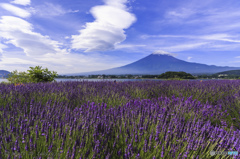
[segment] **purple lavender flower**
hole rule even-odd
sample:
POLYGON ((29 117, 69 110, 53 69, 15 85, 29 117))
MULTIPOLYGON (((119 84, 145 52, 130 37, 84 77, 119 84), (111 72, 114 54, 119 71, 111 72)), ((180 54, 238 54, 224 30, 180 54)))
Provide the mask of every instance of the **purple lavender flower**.
POLYGON ((27 143, 25 146, 25 150, 28 151, 29 149, 27 143))
POLYGON ((162 146, 162 150, 161 155, 162 159, 164 156, 164 146, 162 146))

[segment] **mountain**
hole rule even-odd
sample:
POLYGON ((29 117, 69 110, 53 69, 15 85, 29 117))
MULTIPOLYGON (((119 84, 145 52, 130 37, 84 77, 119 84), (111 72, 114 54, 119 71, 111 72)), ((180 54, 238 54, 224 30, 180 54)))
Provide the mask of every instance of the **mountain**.
POLYGON ((219 75, 220 74, 232 75, 236 75, 239 76, 240 74, 240 70, 229 70, 231 71, 227 71, 215 73, 219 75))
POLYGON ((104 74, 108 75, 113 74, 115 75, 120 74, 161 74, 168 71, 182 71, 193 74, 213 74, 219 72, 231 70, 235 70, 240 69, 240 67, 230 67, 224 66, 226 67, 219 66, 202 64, 198 63, 187 62, 176 58, 168 54, 164 53, 165 54, 159 53, 153 53, 148 56, 130 64, 120 67, 101 71, 97 71, 84 73, 72 74, 73 75, 77 75, 104 74))
POLYGON ((4 70, 0 70, 0 78, 4 77, 8 77, 6 76, 11 72, 4 70))

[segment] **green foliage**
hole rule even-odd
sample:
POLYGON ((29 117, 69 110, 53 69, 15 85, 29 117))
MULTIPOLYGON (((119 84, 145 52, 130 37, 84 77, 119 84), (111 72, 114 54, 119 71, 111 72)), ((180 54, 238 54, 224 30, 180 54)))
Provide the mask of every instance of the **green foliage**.
POLYGON ((28 74, 25 72, 19 72, 16 70, 12 72, 8 75, 8 78, 7 78, 10 83, 16 83, 14 84, 19 83, 28 83, 30 82, 30 78, 28 74))
POLYGON ((165 79, 194 79, 196 78, 191 75, 191 74, 184 72, 176 72, 168 71, 170 72, 166 72, 158 76, 158 78, 165 79))
POLYGON ((28 71, 28 75, 29 75, 32 82, 50 82, 54 81, 54 78, 57 77, 58 73, 57 75, 57 72, 53 71, 52 72, 47 69, 49 68, 42 69, 42 67, 41 66, 38 66, 34 67, 30 67, 30 70, 26 70, 28 71))
POLYGON ((37 66, 35 67, 30 67, 30 70, 27 70, 27 72, 19 72, 16 70, 10 73, 7 79, 11 83, 31 83, 46 82, 50 82, 54 81, 54 78, 57 77, 57 72, 53 71, 49 71, 48 68, 42 69, 42 67, 41 66, 37 66))
POLYGON ((1 84, 10 84, 8 82, 2 81, 1 84))

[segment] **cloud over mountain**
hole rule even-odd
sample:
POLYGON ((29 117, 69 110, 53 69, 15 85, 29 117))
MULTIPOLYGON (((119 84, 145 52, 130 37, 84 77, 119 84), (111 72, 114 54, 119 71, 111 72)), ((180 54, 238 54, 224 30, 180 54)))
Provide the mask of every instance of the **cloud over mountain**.
POLYGON ((155 51, 151 54, 156 55, 158 54, 159 55, 169 55, 175 57, 177 56, 177 54, 164 51, 160 50, 156 50, 158 51, 155 51))
POLYGON ((72 35, 72 48, 75 49, 85 50, 85 52, 98 51, 105 51, 114 49, 116 44, 120 43, 126 39, 126 37, 124 29, 128 28, 136 21, 136 17, 128 11, 126 4, 128 0, 118 0, 114 1, 110 0, 105 0, 105 5, 96 6, 91 9, 90 12, 96 20, 94 22, 86 23, 85 28, 79 31, 81 33, 78 35, 72 35))

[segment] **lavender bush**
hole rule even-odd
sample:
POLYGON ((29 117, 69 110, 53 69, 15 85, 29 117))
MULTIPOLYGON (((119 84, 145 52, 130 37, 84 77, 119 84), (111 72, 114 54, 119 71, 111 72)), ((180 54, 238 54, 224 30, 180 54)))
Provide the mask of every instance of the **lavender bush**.
POLYGON ((22 85, 0 84, 0 158, 46 158, 50 157, 55 158, 110 158, 121 158, 125 159, 132 158, 144 159, 171 158, 230 158, 240 158, 240 156, 222 156, 220 155, 210 156, 210 151, 240 151, 240 80, 229 81, 169 81, 121 82, 117 83, 109 82, 70 82, 48 83, 28 84, 22 85))

